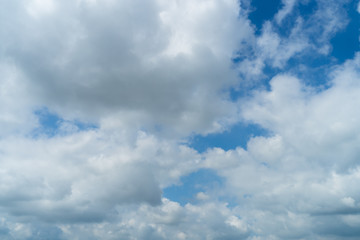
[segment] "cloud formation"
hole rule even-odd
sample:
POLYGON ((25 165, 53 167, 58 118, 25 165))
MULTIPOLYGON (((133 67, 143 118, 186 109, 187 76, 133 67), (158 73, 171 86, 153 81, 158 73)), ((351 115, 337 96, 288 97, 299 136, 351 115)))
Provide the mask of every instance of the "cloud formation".
POLYGON ((332 54, 332 38, 346 27, 351 20, 345 8, 352 4, 358 12, 358 2, 283 0, 270 19, 264 19, 259 30, 251 19, 251 13, 256 10, 255 1, 217 0, 167 0, 135 1, 94 0, 60 1, 52 0, 10 1, 0 0, 1 27, 0 68, 0 235, 1 239, 246 239, 359 239, 360 197, 357 188, 360 178, 359 158, 360 88, 360 53, 340 64, 332 54), (266 134, 251 137, 246 145, 228 150, 211 146, 202 154, 190 145, 193 135, 219 134, 237 123, 254 124, 266 130, 266 134), (206 168, 223 180, 217 189, 210 184, 195 193, 192 200, 184 204, 164 196, 165 189, 183 184, 181 180, 206 168), (303 72, 320 69, 325 69, 321 79, 306 79, 303 72))
POLYGON ((359 216, 359 196, 356 186, 359 179, 358 151, 359 139, 359 114, 354 108, 358 103, 359 89, 359 55, 334 70, 330 88, 319 90, 305 85, 295 77, 287 75, 279 75, 270 80, 271 90, 256 91, 249 101, 242 104, 242 115, 246 120, 260 125, 271 131, 271 137, 254 137, 248 142, 246 150, 239 148, 227 152, 216 149, 207 152, 207 166, 219 169, 220 175, 227 178, 228 192, 238 196, 240 216, 250 217, 247 221, 256 223, 257 227, 261 226, 257 233, 265 239, 276 231, 276 239, 293 238, 317 238, 325 233, 342 238, 349 236, 358 237, 356 222, 359 216))
POLYGON ((137 118, 146 119, 138 125, 159 125, 181 133, 217 131, 217 120, 231 115, 232 108, 226 100, 223 90, 237 82, 236 73, 230 69, 232 53, 253 33, 249 21, 242 17, 238 17, 240 9, 236 1, 180 1, 149 1, 145 4, 141 1, 65 1, 61 2, 49 1, 32 1, 25 5, 20 1, 16 1, 2 10, 11 23, 4 26, 3 32, 6 48, 3 55, 3 61, 12 63, 28 80, 27 89, 33 93, 28 98, 32 100, 34 105, 44 105, 66 117, 92 121, 99 121, 110 115, 133 115, 137 118), (20 33, 13 29, 22 29, 20 33))

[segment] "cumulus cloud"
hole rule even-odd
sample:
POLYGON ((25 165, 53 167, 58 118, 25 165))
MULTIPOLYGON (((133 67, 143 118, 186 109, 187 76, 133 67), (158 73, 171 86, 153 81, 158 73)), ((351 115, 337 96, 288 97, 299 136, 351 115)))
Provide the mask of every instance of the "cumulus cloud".
POLYGON ((223 89, 237 82, 236 73, 230 70, 232 53, 252 34, 249 22, 245 17, 238 17, 239 7, 236 1, 159 1, 144 2, 140 1, 79 1, 75 2, 33 1, 24 7, 20 1, 9 4, 2 10, 9 23, 3 26, 2 35, 6 49, 2 57, 14 63, 31 83, 24 86, 37 94, 29 97, 35 104, 43 105, 45 101, 47 106, 67 118, 79 118, 92 121, 98 121, 105 116, 121 113, 126 115, 133 112, 142 115, 142 125, 161 125, 179 132, 191 133, 193 131, 205 132, 217 130, 219 119, 231 114, 232 108, 224 99, 223 89), (13 29, 21 29, 21 33, 13 29))
MULTIPOLYGON (((179 181, 180 177, 198 169, 201 161, 196 151, 178 142, 193 132, 203 133, 221 130, 224 123, 233 121, 235 105, 227 100, 225 89, 238 82, 236 72, 231 67, 231 56, 252 34, 252 28, 245 16, 239 16, 240 8, 237 1, 127 1, 65 1, 36 0, 27 2, 21 1, 3 2, 1 10, 2 20, 0 35, 3 40, 0 59, 1 89, 1 192, 1 211, 9 217, 3 220, 4 236, 18 239, 35 238, 42 235, 56 239, 63 239, 68 231, 59 224, 74 224, 107 221, 113 229, 112 222, 124 206, 147 204, 149 209, 162 204, 162 188, 179 181), (53 137, 40 133, 46 127, 36 112, 45 108, 60 118, 61 122, 53 137), (88 122, 96 126, 90 129, 79 129, 75 121, 88 122)), ((185 233, 178 232, 183 239, 185 233)))
MULTIPOLYGON (((319 92, 315 89, 302 85, 297 78, 289 76, 277 76, 271 82, 272 92, 259 92, 256 96, 256 102, 249 103, 249 107, 244 112, 244 117, 264 126, 274 132, 286 137, 286 142, 293 142, 294 145, 305 152, 324 154, 321 158, 329 160, 328 158, 335 159, 340 156, 327 154, 327 150, 333 148, 344 148, 343 151, 351 155, 349 151, 345 151, 346 147, 352 148, 357 140, 353 131, 357 128, 356 119, 359 117, 356 111, 352 110, 357 101, 358 88, 357 81, 359 77, 358 66, 359 58, 358 56, 353 60, 348 62, 333 73, 332 87, 323 91, 319 92)), ((344 167, 352 163, 343 161, 344 167)))
MULTIPOLYGON (((126 239, 130 238, 139 239, 205 239, 245 239, 248 233, 246 223, 232 214, 230 210, 222 204, 214 204, 214 203, 197 206, 189 204, 183 207, 178 204, 167 199, 163 199, 163 204, 155 208, 150 208, 144 205, 139 207, 136 211, 128 211, 122 212, 124 217, 128 220, 122 222, 115 228, 111 225, 106 224, 102 225, 93 225, 90 236, 95 236, 107 239, 114 239, 120 236, 126 239)), ((71 231, 70 239, 79 235, 82 236, 82 228, 77 228, 79 232, 71 231)), ((85 230, 90 230, 87 226, 85 230)))
POLYGON ((357 110, 359 91, 359 55, 348 61, 333 72, 330 88, 320 90, 305 85, 298 78, 288 75, 279 75, 270 80, 271 90, 255 91, 253 96, 248 102, 242 103, 242 115, 246 120, 261 125, 272 133, 267 137, 254 137, 248 142, 246 150, 242 148, 226 151, 217 149, 209 150, 206 154, 206 166, 218 169, 218 173, 227 179, 226 183, 229 193, 237 195, 239 206, 239 215, 246 219, 245 222, 255 222, 257 228, 252 230, 263 239, 267 239, 272 233, 274 239, 295 238, 318 238, 325 233, 333 235, 337 238, 348 236, 357 237, 358 231, 354 224, 359 213, 359 195, 356 187, 359 180, 358 146, 359 142, 359 114, 357 110), (335 220, 339 226, 335 227, 335 220))
MULTIPOLYGON (((1 191, 1 211, 9 217, 3 220, 4 237, 20 239, 36 238, 43 235, 55 239, 62 239, 68 231, 58 224, 72 224, 107 221, 111 225, 112 219, 117 217, 123 206, 149 204, 148 209, 161 205, 162 189, 178 181, 181 177, 199 168, 201 159, 196 151, 180 143, 183 138, 194 132, 203 133, 220 130, 227 121, 233 121, 235 105, 227 100, 225 89, 238 82, 236 72, 231 67, 231 56, 252 34, 252 29, 246 17, 241 15, 237 1, 214 1, 210 0, 192 1, 65 1, 35 0, 27 2, 22 1, 2 2, 1 14, 2 20, 0 34, 3 41, 0 60, 1 88, 1 191), (53 137, 41 133, 47 126, 35 112, 45 108, 61 120, 53 137), (91 122, 95 127, 82 129, 76 126, 76 122, 91 122)), ((178 232, 181 239, 185 233, 178 232)))
POLYGON ((109 217, 114 209, 118 205, 146 202, 153 206, 161 203, 161 188, 177 181, 179 177, 197 168, 200 161, 195 151, 183 146, 178 147, 175 143, 161 142, 153 136, 140 132, 133 140, 126 139, 125 134, 118 133, 109 135, 98 130, 76 133, 69 136, 39 139, 35 141, 30 139, 21 139, 17 138, 2 140, 1 149, 2 154, 1 185, 2 196, 0 201, 7 211, 15 215, 33 217, 48 221, 58 222, 97 221, 109 217), (120 145, 116 142, 121 141, 120 145))
POLYGON ((348 19, 341 4, 336 1, 316 1, 316 8, 305 17, 299 15, 297 7, 307 5, 306 1, 284 1, 273 18, 265 22, 258 34, 248 18, 250 2, 231 0, 183 0, 122 1, 100 0, 57 1, 53 0, 9 1, 0 0, 0 35, 2 42, 0 49, 0 239, 306 239, 334 239, 359 236, 360 197, 356 187, 360 179, 359 156, 359 115, 356 106, 360 105, 360 55, 331 69, 327 85, 318 87, 309 86, 292 71, 286 71, 289 60, 308 53, 326 56, 331 51, 330 38, 346 26, 348 19), (193 135, 220 132, 239 121, 258 125, 268 131, 268 135, 252 137, 245 146, 230 150, 210 148, 202 154, 190 147, 187 139, 193 135), (215 192, 210 185, 194 194, 195 203, 182 204, 163 196, 163 190, 181 182, 181 178, 205 168, 215 171, 225 181, 215 192), (256 86, 266 74, 265 67, 284 71, 271 79, 268 90, 265 85, 248 91, 245 97, 231 100, 229 90, 253 79, 256 86), (43 120, 47 114, 54 119, 53 125, 43 120))

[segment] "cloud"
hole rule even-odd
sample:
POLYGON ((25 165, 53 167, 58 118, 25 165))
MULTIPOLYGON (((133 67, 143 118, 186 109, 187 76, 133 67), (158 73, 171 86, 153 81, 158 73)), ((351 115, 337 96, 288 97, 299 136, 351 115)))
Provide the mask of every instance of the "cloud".
MULTIPOLYGON (((106 239, 112 239, 120 236, 126 239, 132 237, 138 239, 167 239, 171 238, 176 239, 202 239, 205 237, 209 239, 245 239, 247 235, 247 229, 245 224, 239 219, 231 214, 228 208, 221 204, 206 204, 201 206, 189 205, 181 207, 178 203, 163 199, 163 205, 155 208, 150 208, 147 206, 141 206, 135 211, 128 211, 122 212, 124 217, 128 220, 121 222, 116 229, 111 225, 106 224, 102 226, 98 225, 91 226, 91 228, 85 227, 86 230, 90 230, 92 235, 106 239)), ((78 236, 76 231, 71 230, 72 235, 67 236, 71 238, 78 236)), ((84 234, 79 232, 81 237, 84 234)))
POLYGON ((144 119, 140 124, 149 127, 159 125, 178 133, 204 132, 215 131, 219 128, 218 121, 231 116, 233 108, 227 101, 223 89, 237 82, 236 73, 231 70, 231 57, 234 51, 240 47, 240 41, 246 41, 253 34, 248 20, 243 16, 238 17, 239 7, 236 1, 158 1, 150 1, 145 4, 141 1, 122 2, 108 1, 81 1, 73 2, 33 1, 25 9, 19 1, 6 5, 4 15, 12 25, 5 25, 2 34, 6 48, 3 57, 11 60, 30 82, 28 87, 36 94, 28 97, 37 105, 43 105, 46 101, 46 106, 66 118, 80 118, 84 120, 99 121, 105 117, 136 113, 144 119), (21 29, 21 33, 11 29, 21 29))
POLYGON ((275 19, 278 24, 281 24, 283 20, 286 16, 290 14, 294 7, 296 2, 296 0, 283 0, 282 3, 284 5, 280 11, 275 15, 275 19))
POLYGON ((176 239, 203 239, 205 235, 209 239, 246 239, 248 236, 248 226, 243 220, 237 217, 223 203, 209 203, 198 206, 188 204, 183 207, 176 203, 164 198, 161 205, 154 207, 148 205, 130 206, 123 208, 118 208, 119 215, 110 222, 95 223, 59 224, 56 226, 45 223, 24 224, 20 223, 15 224, 5 220, 2 222, 4 239, 38 239, 41 237, 45 238, 50 236, 54 239, 115 239, 119 238, 126 239, 167 239, 171 238, 176 239))
POLYGON ((9 216, 4 232, 13 237, 23 239, 39 236, 53 227, 63 234, 67 231, 58 224, 71 224, 107 221, 111 226, 112 219, 117 216, 116 208, 120 206, 139 205, 144 203, 154 206, 161 204, 161 189, 178 181, 182 175, 186 175, 200 167, 200 158, 196 151, 179 143, 179 138, 186 137, 193 132, 202 133, 221 130, 225 122, 233 118, 235 105, 228 101, 224 89, 238 82, 235 69, 231 69, 231 55, 253 33, 249 21, 243 16, 239 16, 239 7, 237 1, 147 1, 36 1, 24 4, 21 0, 2 4, 1 14, 4 19, 0 33, 3 43, 1 50, 1 123, 3 127, 0 132, 1 142, 1 211, 9 216), (44 127, 37 113, 38 109, 47 109, 63 121, 59 129, 62 134, 47 135, 41 133, 44 127), (93 123, 96 127, 79 131, 63 124, 77 122, 93 123), (50 223, 38 230, 37 225, 26 222, 50 223), (40 132, 35 138, 32 134, 34 130, 40 132))
MULTIPOLYGON (((356 111, 351 110, 357 101, 358 87, 356 81, 359 77, 358 68, 359 57, 358 56, 353 60, 348 62, 341 67, 333 74, 332 87, 321 92, 303 85, 296 78, 288 76, 277 76, 270 82, 273 90, 269 93, 265 92, 257 93, 256 102, 250 103, 244 112, 244 117, 270 129, 272 131, 280 134, 286 138, 285 142, 291 142, 298 148, 307 152, 325 154, 323 157, 334 159, 336 155, 331 156, 326 154, 330 148, 342 148, 346 153, 347 147, 351 148, 357 140, 353 131, 357 128, 356 119, 359 117, 356 111)), ((344 168, 349 163, 345 163, 344 168)))
POLYGON ((305 66, 309 58, 328 56, 332 51, 331 40, 336 34, 347 26, 349 20, 344 6, 347 2, 329 1, 325 1, 319 0, 315 2, 316 8, 311 8, 311 10, 300 10, 300 8, 309 8, 310 1, 282 1, 282 6, 272 19, 265 20, 259 32, 259 36, 253 40, 247 51, 239 51, 237 56, 240 60, 238 64, 238 69, 242 77, 246 79, 249 85, 259 82, 259 79, 263 79, 267 77, 264 73, 264 69, 271 68, 274 72, 285 71, 293 66, 294 62, 305 66))
POLYGON ((251 3, 232 0, 132 1, 94 0, 62 1, 42 0, 5 2, 0 0, 1 29, 0 68, 0 156, 0 235, 2 239, 276 239, 302 238, 319 239, 357 238, 360 208, 360 197, 357 189, 360 173, 359 163, 359 115, 356 107, 360 104, 360 55, 328 70, 330 79, 326 85, 317 87, 305 84, 289 61, 306 56, 328 56, 331 52, 331 38, 346 26, 348 18, 340 2, 318 0, 315 10, 302 17, 297 7, 306 5, 306 1, 283 1, 283 7, 256 33, 242 5, 251 3), (220 132, 239 121, 258 125, 268 131, 269 135, 252 137, 245 148, 238 147, 227 151, 220 148, 210 148, 202 154, 188 146, 188 138, 195 134, 220 132), (181 205, 173 199, 165 199, 161 191, 206 167, 223 180, 217 190, 209 184, 195 193, 196 203, 181 205), (256 87, 237 100, 231 100, 229 89, 244 85, 256 87), (258 86, 262 78, 269 77, 267 69, 278 71, 267 86, 258 86), (47 126, 41 114, 55 116, 56 126, 47 126), (47 128, 56 128, 48 135, 47 128))
POLYGON ((296 54, 300 52, 305 50, 309 45, 306 38, 304 38, 300 32, 301 28, 302 21, 300 19, 297 24, 292 30, 291 35, 287 38, 283 39, 272 29, 272 25, 268 22, 264 24, 263 29, 262 35, 257 39, 257 43, 259 48, 259 53, 264 61, 272 61, 271 65, 274 67, 283 68, 287 61, 296 54))
POLYGON ((226 179, 228 195, 237 195, 238 213, 247 223, 257 223, 249 227, 263 240, 272 235, 274 239, 295 238, 318 238, 327 233, 337 238, 357 236, 358 232, 354 224, 360 211, 359 196, 356 186, 359 179, 358 149, 359 141, 359 113, 355 110, 359 99, 359 54, 354 59, 347 62, 332 72, 331 86, 325 89, 317 89, 307 86, 297 78, 290 75, 277 75, 270 82, 271 89, 254 91, 253 97, 246 102, 241 103, 242 115, 246 121, 258 124, 273 133, 267 137, 254 137, 247 143, 247 149, 238 148, 227 151, 213 149, 206 152, 206 166, 217 170, 220 175, 226 179), (339 226, 334 228, 335 224, 331 219, 335 219, 339 226))
POLYGON ((0 108, 1 113, 0 122, 2 126, 0 130, 0 136, 6 136, 10 134, 18 134, 22 135, 29 131, 36 126, 36 118, 32 116, 32 105, 28 101, 28 90, 24 85, 28 83, 27 80, 21 71, 17 66, 8 62, 0 62, 0 81, 1 85, 0 90, 0 101, 1 99, 0 108))
MULTIPOLYGON (((221 130, 226 123, 233 121, 236 105, 228 100, 226 88, 238 82, 235 70, 231 68, 231 56, 252 34, 252 28, 245 16, 239 15, 238 1, 147 1, 35 1, 26 3, 15 1, 2 4, 1 13, 3 20, 0 35, 3 40, 0 59, 1 89, 1 113, 0 150, 1 158, 0 211, 8 217, 3 218, 4 234, 10 239, 36 239, 46 236, 55 239, 66 239, 77 232, 81 232, 80 238, 90 239, 100 235, 94 232, 90 236, 75 225, 85 223, 100 227, 99 222, 105 222, 112 230, 116 224, 123 224, 118 213, 130 207, 134 212, 139 205, 150 211, 163 206, 161 189, 179 181, 180 177, 201 168, 201 158, 197 152, 181 143, 182 139, 192 133, 204 133, 221 130), (38 113, 40 109, 45 109, 62 121, 52 135, 46 135, 46 126, 38 113), (79 130, 73 123, 92 123, 96 127, 79 130)), ((125 225, 124 231, 139 237, 159 237, 151 225, 139 230, 139 234, 126 228, 131 226, 125 225)), ((177 232, 179 238, 184 238, 185 233, 177 232)))
POLYGON ((39 18, 43 16, 44 15, 51 14, 54 10, 55 12, 56 4, 53 0, 32 0, 34 1, 30 1, 26 9, 29 15, 30 15, 35 18, 39 18))
POLYGON ((190 172, 199 167, 199 158, 194 150, 168 142, 162 142, 155 137, 141 132, 131 140, 120 132, 109 135, 100 130, 92 130, 69 135, 50 138, 41 138, 37 140, 13 138, 1 141, 2 163, 0 188, 3 194, 0 198, 1 205, 5 207, 7 212, 16 216, 23 216, 30 219, 34 218, 49 222, 89 222, 98 221, 110 217, 115 207, 119 205, 140 203, 145 202, 151 205, 157 205, 161 203, 160 199, 162 193, 160 188, 177 181, 179 177, 190 172), (117 141, 121 142, 120 146, 117 141))

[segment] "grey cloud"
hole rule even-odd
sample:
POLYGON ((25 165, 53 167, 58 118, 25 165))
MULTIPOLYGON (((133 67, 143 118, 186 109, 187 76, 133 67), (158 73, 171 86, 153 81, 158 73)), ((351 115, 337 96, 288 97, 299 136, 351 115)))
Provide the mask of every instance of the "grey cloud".
POLYGON ((217 2, 215 6, 204 4, 208 9, 208 15, 189 2, 177 3, 180 11, 160 1, 148 1, 144 7, 143 1, 94 3, 62 1, 57 2, 51 14, 34 17, 19 3, 6 6, 4 15, 11 24, 5 25, 1 35, 11 35, 6 43, 3 57, 11 59, 30 81, 26 87, 33 93, 30 97, 38 105, 44 104, 68 118, 80 118, 98 121, 102 116, 121 111, 138 111, 145 114, 144 126, 150 122, 163 125, 171 130, 170 126, 178 126, 177 133, 197 131, 204 132, 214 130, 215 123, 224 115, 231 115, 232 106, 227 100, 222 90, 237 82, 236 75, 231 69, 230 57, 242 39, 246 40, 252 33, 248 22, 243 18, 237 18, 236 5, 230 1, 217 2), (197 14, 198 22, 174 20, 171 14, 181 14, 176 17, 182 18, 191 8, 197 14), (175 45, 183 45, 183 52, 171 52, 175 45), (183 43, 175 39, 177 35, 183 36, 183 43), (226 21, 216 21, 211 18, 220 18, 226 21), (203 28, 203 23, 212 27, 203 28), (12 16, 7 12, 16 12, 12 16), (219 31, 215 36, 213 31, 219 31), (231 14, 224 14, 227 10, 231 14), (208 104, 215 106, 210 108, 208 104))
POLYGON ((99 129, 50 138, 29 139, 17 138, 2 140, 0 149, 1 153, 1 182, 0 209, 22 221, 31 221, 35 220, 58 223, 97 222, 104 220, 110 221, 118 214, 115 209, 117 206, 134 205, 145 203, 155 206, 161 204, 162 188, 178 181, 181 176, 195 170, 201 166, 198 154, 193 150, 185 146, 178 146, 176 142, 166 141, 144 132, 131 133, 113 130, 111 134, 105 130, 99 129))
MULTIPOLYGON (((152 207, 148 205, 130 205, 125 207, 117 206, 118 213, 111 222, 106 221, 99 223, 66 223, 53 225, 39 223, 27 224, 18 224, 24 237, 20 239, 33 239, 47 235, 52 236, 56 239, 123 239, 180 239, 210 239, 247 239, 249 235, 247 231, 246 224, 240 219, 232 214, 231 210, 221 203, 215 203, 200 205, 201 206, 188 205, 181 207, 178 203, 163 199, 161 205, 152 207)), ((16 237, 16 225, 8 221, 9 233, 16 237)))

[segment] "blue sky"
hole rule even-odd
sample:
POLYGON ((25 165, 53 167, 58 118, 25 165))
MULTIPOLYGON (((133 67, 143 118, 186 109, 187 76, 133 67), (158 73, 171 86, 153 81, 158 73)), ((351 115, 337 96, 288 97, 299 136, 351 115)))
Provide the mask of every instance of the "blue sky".
POLYGON ((359 177, 360 111, 360 2, 353 0, 182 0, 117 1, 109 0, 48 0, 10 1, 0 0, 0 39, 0 162, 0 231, 1 239, 60 239, 105 239, 180 239, 244 239, 248 240, 289 239, 359 239, 360 210, 359 177))

